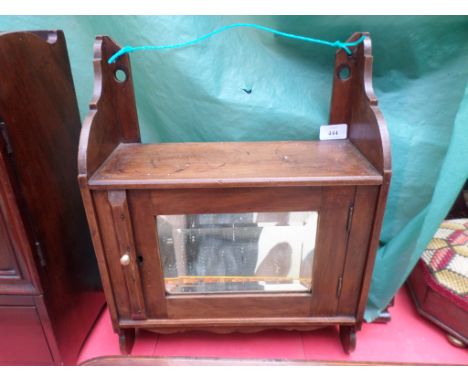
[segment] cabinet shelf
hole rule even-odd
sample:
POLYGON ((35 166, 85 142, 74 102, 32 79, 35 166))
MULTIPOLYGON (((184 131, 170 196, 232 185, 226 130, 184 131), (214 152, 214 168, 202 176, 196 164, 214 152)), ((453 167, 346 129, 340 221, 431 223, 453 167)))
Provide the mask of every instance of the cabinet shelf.
POLYGON ((120 186, 126 188, 205 188, 249 186, 254 187, 269 186, 360 185, 382 185, 382 176, 348 139, 339 141, 298 141, 198 143, 120 144, 116 148, 89 180, 90 187, 94 189, 120 186))

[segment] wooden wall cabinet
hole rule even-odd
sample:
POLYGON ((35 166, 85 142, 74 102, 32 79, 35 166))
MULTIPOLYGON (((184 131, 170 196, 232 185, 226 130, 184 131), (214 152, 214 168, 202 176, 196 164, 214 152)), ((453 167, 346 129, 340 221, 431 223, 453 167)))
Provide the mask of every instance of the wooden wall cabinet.
MULTIPOLYGON (((199 329, 223 333, 233 331, 249 332, 272 328, 308 330, 330 325, 339 325, 342 343, 346 353, 355 349, 356 333, 362 323, 391 174, 389 143, 385 124, 372 89, 371 75, 372 61, 370 37, 366 34, 364 42, 353 49, 352 56, 338 50, 335 64, 330 119, 331 124, 346 123, 349 127, 347 140, 323 141, 182 143, 141 144, 134 97, 129 57, 124 55, 111 65, 107 60, 121 48, 108 37, 97 37, 94 50, 95 90, 89 114, 82 127, 79 152, 79 182, 114 328, 119 335, 122 353, 131 350, 135 327, 163 333, 199 329), (126 79, 120 82, 115 75, 118 69, 126 74, 126 79), (342 71, 350 71, 346 79, 342 71)), ((360 38, 362 33, 355 33, 349 41, 360 38)))
POLYGON ((28 365, 74 364, 81 346, 104 304, 96 262, 75 175, 77 170, 76 159, 80 127, 80 120, 64 36, 61 31, 37 31, 29 32, 0 33, 0 365, 28 365))

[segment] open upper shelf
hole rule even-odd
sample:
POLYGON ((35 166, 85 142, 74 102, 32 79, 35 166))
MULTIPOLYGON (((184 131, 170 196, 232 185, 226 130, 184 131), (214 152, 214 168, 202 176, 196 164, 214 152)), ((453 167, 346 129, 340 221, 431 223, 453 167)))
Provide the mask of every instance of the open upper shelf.
POLYGON ((89 184, 92 189, 121 186, 123 188, 197 188, 250 186, 255 187, 275 185, 303 186, 316 185, 382 185, 382 176, 349 140, 337 140, 335 141, 301 141, 193 143, 135 144, 119 144, 107 159, 90 178, 89 184))

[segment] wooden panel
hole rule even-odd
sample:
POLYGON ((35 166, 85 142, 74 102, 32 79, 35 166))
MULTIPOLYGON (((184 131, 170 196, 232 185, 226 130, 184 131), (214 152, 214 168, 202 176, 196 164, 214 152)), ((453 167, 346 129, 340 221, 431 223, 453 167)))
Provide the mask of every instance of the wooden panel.
MULTIPOLYGON (((336 313, 337 302, 336 287, 342 271, 345 254, 347 233, 346 228, 349 207, 353 202, 355 187, 330 188, 298 187, 297 188, 233 189, 155 190, 150 193, 145 191, 129 191, 135 227, 139 243, 138 250, 142 260, 144 279, 143 287, 146 301, 153 299, 153 305, 165 300, 167 304, 167 317, 188 317, 192 315, 203 317, 209 315, 226 317, 240 314, 244 316, 272 316, 289 314, 295 316, 307 315, 324 316, 336 313), (240 298, 208 295, 184 297, 178 296, 165 297, 162 268, 159 257, 154 255, 159 251, 156 232, 156 214, 241 212, 252 211, 292 211, 319 211, 319 218, 313 278, 312 295, 305 294, 295 297, 290 294, 264 295, 257 301, 253 294, 245 294, 240 298), (147 203, 151 194, 152 207, 147 203)), ((157 313, 159 317, 164 317, 165 312, 162 307, 157 313)))
POLYGON ((168 313, 168 318, 182 319, 187 318, 193 319, 202 318, 236 318, 257 317, 261 318, 268 317, 304 317, 309 315, 309 304, 311 296, 307 293, 281 293, 271 294, 266 293, 264 294, 210 295, 196 296, 168 296, 166 300, 168 313))
MULTIPOLYGON (((410 362, 385 362, 363 361, 344 360, 336 361, 323 361, 291 359, 269 359, 227 358, 183 357, 135 356, 101 356, 84 361, 80 366, 321 366, 325 365, 330 366, 343 366, 347 365, 360 366, 401 366, 405 365, 410 366, 428 366, 429 364, 410 362)), ((431 363, 430 365, 434 365, 447 366, 447 365, 431 363)))
POLYGON ((0 141, 0 206, 7 225, 7 231, 21 271, 21 277, 29 281, 23 285, 13 287, 11 281, 3 279, 0 284, 0 293, 14 293, 33 294, 48 338, 55 334, 55 339, 49 343, 56 361, 67 358, 72 363, 104 302, 98 272, 76 178, 77 170, 77 151, 81 124, 64 34, 60 31, 0 33, 0 122, 2 129, 0 141), (87 303, 88 291, 100 297, 98 303, 87 303), (74 334, 60 332, 57 328, 67 326, 74 334), (79 325, 75 325, 78 320, 68 319, 80 317, 79 325), (37 296, 43 293, 44 302, 37 296), (61 343, 62 335, 66 335, 61 348, 61 343), (55 357, 59 350, 61 357, 55 357))
POLYGON ((24 306, 28 305, 34 305, 35 303, 34 296, 28 295, 0 295, 0 305, 7 306, 11 306, 20 305, 24 306))
POLYGON ((142 321, 128 320, 120 320, 121 327, 128 328, 136 326, 158 332, 163 329, 183 330, 203 330, 223 333, 237 331, 252 332, 274 328, 305 330, 313 330, 319 327, 341 324, 351 325, 357 322, 354 317, 342 316, 316 317, 298 317, 289 316, 285 317, 267 317, 261 318, 255 317, 251 317, 192 319, 150 319, 142 321))
POLYGON ((368 252, 369 243, 378 193, 378 187, 357 187, 355 200, 346 256, 346 260, 343 273, 343 279, 339 303, 338 313, 343 314, 356 315, 356 311, 359 298, 361 291, 362 284, 368 252))
MULTIPOLYGON (((51 307, 59 316, 63 311, 63 305, 70 300, 64 296, 69 292, 76 293, 76 285, 88 284, 90 288, 99 286, 99 278, 76 179, 77 167, 76 160, 80 126, 80 119, 64 36, 62 31, 45 31, 33 33, 22 32, 1 34, 0 39, 0 76, 2 83, 2 91, 0 95, 0 117, 4 122, 12 154, 4 158, 5 162, 13 171, 12 181, 17 195, 17 203, 28 234, 33 253, 29 253, 23 249, 19 253, 26 258, 36 256, 36 241, 40 247, 37 264, 40 273, 46 265, 48 269, 40 275, 42 288, 55 295, 50 300, 51 307), (73 267, 74 271, 65 276, 64 272, 73 267)), ((36 268, 34 261, 30 260, 31 270, 36 268)), ((24 237, 15 240, 28 240, 24 237)))
POLYGON ((114 226, 119 250, 120 263, 123 268, 128 293, 130 297, 131 314, 131 318, 136 319, 142 319, 146 317, 144 300, 142 292, 142 286, 138 268, 137 259, 133 237, 133 231, 125 191, 109 191, 108 198, 111 208, 114 222, 114 226))
MULTIPOLYGON (((140 267, 142 274, 144 294, 147 306, 151 306, 151 317, 174 317, 180 314, 185 315, 189 314, 200 315, 212 314, 216 317, 225 314, 219 304, 224 305, 224 311, 234 314, 241 314, 261 315, 260 311, 267 308, 262 299, 263 308, 252 308, 255 304, 250 303, 251 309, 247 310, 242 306, 243 300, 250 301, 245 295, 240 299, 233 300, 229 297, 229 303, 207 297, 207 302, 191 297, 184 301, 176 298, 166 300, 166 296, 161 261, 158 255, 159 249, 156 224, 156 216, 161 214, 238 212, 255 211, 319 211, 321 207, 322 188, 299 188, 211 189, 175 190, 134 190, 128 191, 137 245, 138 256, 141 256, 140 267), (212 309, 207 309, 207 305, 212 304, 212 309)), ((307 295, 295 306, 289 304, 289 311, 294 312, 298 315, 307 313, 309 304, 305 302, 311 297, 307 295)), ((284 308, 280 309, 282 314, 288 311, 288 299, 281 300, 284 308)), ((278 296, 268 301, 277 300, 278 296)))
POLYGON ((109 274, 101 231, 100 232, 97 213, 94 206, 93 196, 87 186, 87 180, 85 175, 79 175, 78 180, 83 202, 85 209, 90 232, 99 269, 100 276, 104 292, 112 322, 113 329, 117 331, 118 321, 118 316, 112 287, 109 274))
POLYGON ((334 71, 332 96, 330 112, 330 124, 344 123, 348 124, 348 138, 362 153, 377 170, 381 174, 391 171, 391 160, 390 145, 386 123, 378 106, 378 101, 374 93, 372 82, 372 66, 373 62, 371 40, 368 33, 354 33, 348 41, 354 41, 366 35, 364 42, 353 48, 353 54, 349 55, 343 50, 337 50, 334 71), (340 78, 339 72, 343 67, 347 67, 350 74, 349 78, 340 78))
POLYGON ((5 279, 18 279, 21 277, 20 270, 16 258, 6 227, 6 223, 0 209, 0 280, 5 279))
POLYGON ((390 180, 390 173, 384 173, 384 183, 379 189, 378 196, 371 233, 367 259, 365 267, 364 276, 362 284, 362 288, 358 303, 357 316, 360 323, 362 322, 367 301, 376 257, 377 250, 379 246, 380 234, 382 227, 390 180))
POLYGON ((153 204, 151 203, 151 190, 133 190, 128 192, 128 196, 130 211, 135 228, 134 233, 136 250, 139 261, 138 261, 148 316, 153 317, 167 317, 167 311, 165 301, 165 285, 162 276, 162 266, 160 258, 156 254, 159 247, 156 223, 152 208, 147 208, 153 204))
POLYGON ((113 40, 106 36, 98 36, 94 45, 94 87, 93 98, 90 104, 90 110, 84 122, 80 137, 78 160, 79 174, 89 177, 102 163, 117 145, 122 142, 139 142, 140 138, 130 62, 128 55, 121 56, 116 63, 108 64, 108 59, 121 48, 113 40), (118 70, 125 73, 125 81, 118 81, 115 74, 118 70))
POLYGON ((0 306, 0 365, 52 365, 54 364, 38 314, 34 306, 0 306))
POLYGON ((337 294, 339 279, 342 274, 342 270, 345 259, 347 239, 348 235, 347 226, 349 210, 353 203, 355 192, 355 187, 342 187, 340 188, 329 188, 324 195, 322 206, 322 211, 319 215, 319 230, 317 238, 313 268, 312 293, 314 297, 311 301, 310 312, 310 316, 331 316, 337 313, 338 299, 337 294))
MULTIPOLYGON (((7 294, 23 294, 40 293, 41 291, 38 274, 35 269, 35 264, 28 235, 23 221, 21 212, 18 207, 18 191, 14 172, 10 162, 11 148, 11 143, 6 141, 1 133, 0 138, 0 240, 0 293, 7 294)), ((2 134, 5 133, 5 125, 0 119, 0 124, 2 127, 2 134)))
POLYGON ((418 306, 422 306, 425 302, 428 291, 428 287, 424 279, 424 273, 422 272, 422 268, 420 264, 417 264, 408 278, 407 283, 410 287, 413 299, 415 299, 418 306))
MULTIPOLYGON (((4 122, 12 153, 5 161, 14 171, 14 178, 19 196, 17 201, 25 220, 29 223, 30 244, 34 247, 36 242, 40 243, 42 259, 38 269, 46 264, 50 272, 41 279, 43 287, 56 295, 50 302, 59 314, 63 311, 63 304, 69 300, 63 296, 71 290, 76 294, 76 285, 88 282, 95 276, 92 288, 99 285, 98 276, 75 175, 77 171, 76 161, 77 147, 80 128, 80 120, 64 37, 61 31, 45 31, 34 33, 7 33, 0 36, 0 77, 2 81, 2 92, 0 98, 0 115, 4 122), (62 273, 69 268, 76 270, 65 277, 62 273), (28 63, 24 67, 17 63, 28 63)), ((22 249, 21 254, 26 258, 33 255, 22 249)), ((14 239, 26 241, 24 237, 14 239)))
POLYGON ((468 326, 467 324, 468 316, 467 312, 462 309, 434 291, 429 289, 424 305, 421 307, 426 313, 434 317, 444 325, 450 328, 458 334, 464 337, 465 343, 468 343, 468 326))
POLYGON ((445 297, 439 294, 427 285, 424 276, 423 266, 418 263, 407 280, 407 284, 414 302, 419 313, 433 322, 448 333, 468 344, 468 324, 467 326, 468 313, 445 297))
MULTIPOLYGON (((355 77, 355 73, 358 68, 356 56, 358 48, 349 48, 353 50, 353 54, 349 55, 342 49, 336 50, 335 63, 333 70, 333 80, 331 100, 329 122, 331 124, 340 124, 344 123, 349 124, 351 116, 352 102, 352 97, 354 89, 356 85, 355 77), (344 68, 348 68, 349 74, 349 78, 340 78, 340 71, 344 68)), ((355 41, 361 37, 361 33, 355 33, 347 41, 355 41)))
POLYGON ((391 160, 390 143, 386 124, 378 105, 378 101, 374 93, 372 82, 372 66, 373 62, 371 40, 368 33, 354 33, 348 41, 354 41, 365 35, 365 41, 352 49, 352 55, 348 56, 344 50, 337 50, 334 71, 332 99, 330 113, 330 123, 348 123, 348 137, 350 141, 367 159, 383 177, 374 218, 368 254, 368 260, 365 267, 362 289, 358 304, 357 315, 360 321, 362 320, 369 290, 376 251, 377 251, 391 175, 391 160), (350 73, 349 79, 340 78, 340 69, 348 66, 350 73))
MULTIPOLYGON (((107 293, 112 293, 115 304, 112 308, 116 310, 116 314, 115 318, 120 317, 130 317, 131 313, 128 290, 127 290, 124 272, 120 263, 120 249, 117 241, 112 212, 108 199, 108 192, 98 192, 94 191, 92 195, 94 200, 96 213, 105 259, 107 270, 102 269, 109 277, 112 290, 107 293)), ((112 304, 112 300, 107 300, 108 304, 112 304)))
POLYGON ((295 211, 319 211, 322 203, 322 187, 299 187, 297 188, 253 188, 231 189, 204 189, 182 190, 153 190, 151 196, 153 214, 182 214, 211 213, 258 212, 295 211))
POLYGON ((331 185, 380 184, 382 180, 380 175, 349 141, 343 140, 333 141, 246 142, 188 143, 147 144, 132 144, 120 145, 109 158, 90 179, 90 186, 95 188, 108 185, 130 188, 150 187, 155 188, 234 187, 238 186, 299 185, 331 185))

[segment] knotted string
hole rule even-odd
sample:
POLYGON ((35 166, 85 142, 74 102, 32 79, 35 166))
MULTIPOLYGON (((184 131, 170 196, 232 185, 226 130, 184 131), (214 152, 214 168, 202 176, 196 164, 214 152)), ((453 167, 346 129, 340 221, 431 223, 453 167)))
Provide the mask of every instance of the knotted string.
POLYGON ((267 27, 260 25, 248 23, 235 23, 220 28, 193 40, 175 44, 154 46, 152 45, 131 47, 133 46, 127 46, 123 47, 117 52, 111 56, 108 62, 110 64, 116 61, 118 57, 132 52, 144 50, 153 50, 174 49, 196 44, 215 35, 234 28, 243 27, 251 28, 260 30, 284 37, 312 43, 320 44, 345 50, 344 51, 349 55, 353 54, 349 48, 358 45, 364 41, 365 36, 361 36, 358 40, 351 42, 346 42, 336 41, 334 42, 297 35, 283 32, 267 27))

